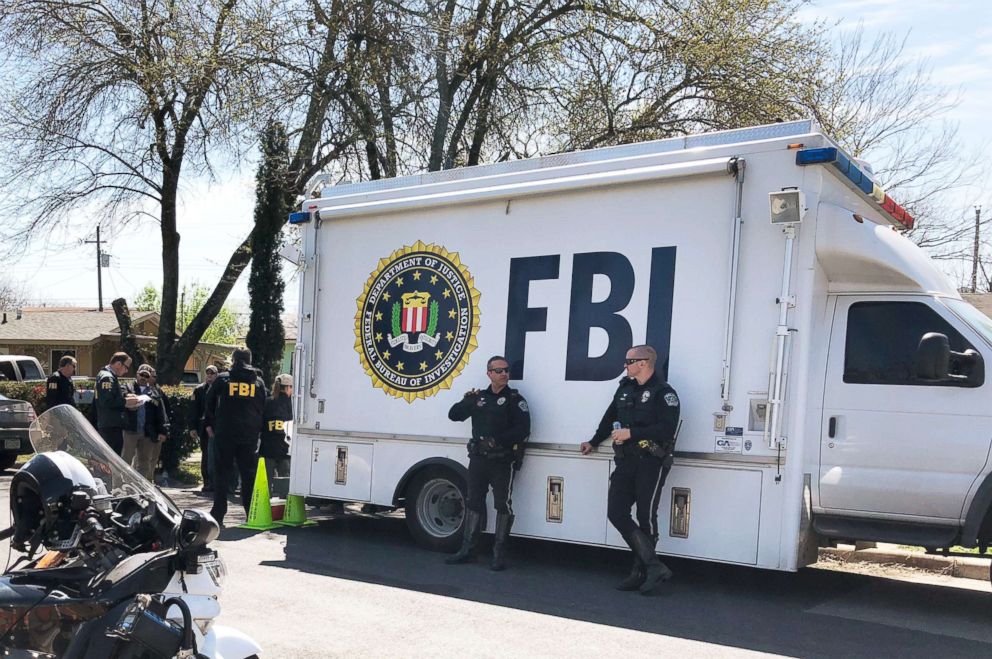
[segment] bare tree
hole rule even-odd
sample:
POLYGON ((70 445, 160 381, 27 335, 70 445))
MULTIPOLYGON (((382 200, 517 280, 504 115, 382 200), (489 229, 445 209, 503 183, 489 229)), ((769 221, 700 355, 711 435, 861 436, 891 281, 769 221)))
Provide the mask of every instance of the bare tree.
MULTIPOLYGON (((262 5, 240 6, 237 0, 10 0, 0 18, 0 31, 10 49, 4 68, 3 86, 7 91, 0 113, 6 156, 0 175, 4 209, 27 219, 6 237, 22 242, 56 226, 72 211, 82 209, 107 221, 125 222, 145 215, 161 225, 163 295, 157 351, 163 382, 175 380, 200 336, 188 331, 177 343, 176 330, 180 236, 177 230, 177 201, 183 172, 211 173, 210 149, 237 146, 239 122, 249 111, 251 68, 265 42, 269 16, 262 5)), ((222 286, 229 290, 234 280, 223 278, 222 286)), ((205 330, 210 320, 198 324, 205 330)))
POLYGON ((868 43, 860 29, 845 37, 830 55, 814 85, 803 87, 796 101, 854 156, 871 161, 875 178, 917 221, 909 237, 938 257, 947 258, 948 248, 956 244, 969 228, 963 212, 972 204, 962 205, 958 196, 976 182, 980 172, 980 152, 967 147, 958 138, 956 125, 945 118, 959 104, 960 93, 934 81, 929 63, 925 60, 908 60, 904 54, 906 40, 884 33, 868 43))
POLYGON ((0 310, 4 311, 17 309, 25 306, 28 297, 26 285, 12 281, 5 278, 0 278, 0 310))

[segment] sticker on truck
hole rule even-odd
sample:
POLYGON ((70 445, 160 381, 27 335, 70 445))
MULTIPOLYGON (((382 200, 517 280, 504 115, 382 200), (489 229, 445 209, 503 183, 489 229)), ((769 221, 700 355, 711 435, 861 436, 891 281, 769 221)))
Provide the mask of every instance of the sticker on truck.
POLYGON ((356 348, 363 368, 374 386, 397 398, 403 398, 409 403, 432 396, 442 389, 447 389, 464 368, 471 353, 477 345, 476 336, 479 326, 479 303, 481 295, 474 287, 474 281, 468 268, 455 252, 448 252, 443 246, 420 242, 398 249, 380 261, 370 275, 357 301, 358 310, 355 318, 356 348))

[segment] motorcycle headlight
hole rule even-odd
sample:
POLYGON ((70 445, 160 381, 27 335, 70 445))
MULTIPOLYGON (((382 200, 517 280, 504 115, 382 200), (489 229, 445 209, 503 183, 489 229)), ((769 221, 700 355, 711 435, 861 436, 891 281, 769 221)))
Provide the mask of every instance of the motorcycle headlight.
POLYGON ((222 587, 227 575, 226 565, 223 560, 218 555, 214 554, 213 556, 204 556, 204 561, 199 561, 202 568, 206 570, 214 583, 218 588, 222 587))

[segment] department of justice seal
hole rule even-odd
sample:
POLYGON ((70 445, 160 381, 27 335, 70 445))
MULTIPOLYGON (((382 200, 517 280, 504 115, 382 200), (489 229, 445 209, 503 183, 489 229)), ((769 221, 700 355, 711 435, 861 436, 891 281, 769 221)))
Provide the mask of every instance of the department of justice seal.
POLYGON ((363 368, 374 386, 397 398, 403 398, 409 403, 432 396, 442 389, 448 389, 464 368, 472 351, 477 347, 476 336, 479 326, 479 302, 481 295, 474 287, 474 280, 456 252, 448 252, 444 247, 419 241, 413 245, 399 249, 380 261, 369 277, 362 293, 357 299, 357 312, 355 320, 356 348, 363 368))

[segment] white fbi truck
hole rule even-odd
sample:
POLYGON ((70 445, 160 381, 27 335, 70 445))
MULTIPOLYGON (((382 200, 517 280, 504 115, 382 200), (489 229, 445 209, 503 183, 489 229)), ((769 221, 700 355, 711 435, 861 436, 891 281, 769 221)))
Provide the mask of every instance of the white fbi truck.
POLYGON ((591 436, 614 393, 629 346, 648 342, 659 352, 658 371, 680 392, 682 426, 659 510, 660 554, 791 571, 815 560, 817 545, 827 539, 864 539, 936 547, 983 545, 992 538, 992 381, 983 366, 992 353, 992 322, 966 302, 904 233, 914 220, 874 183, 868 167, 850 158, 808 120, 325 188, 290 218, 302 231, 299 337, 295 357, 296 401, 290 492, 315 500, 362 502, 381 508, 403 508, 415 539, 438 550, 457 546, 463 517, 469 424, 449 422, 447 412, 470 388, 487 386, 486 359, 504 354, 511 365, 511 384, 529 400, 533 430, 512 491, 515 535, 622 549, 626 545, 607 520, 607 488, 613 464, 609 443, 582 457, 578 445, 591 436))

